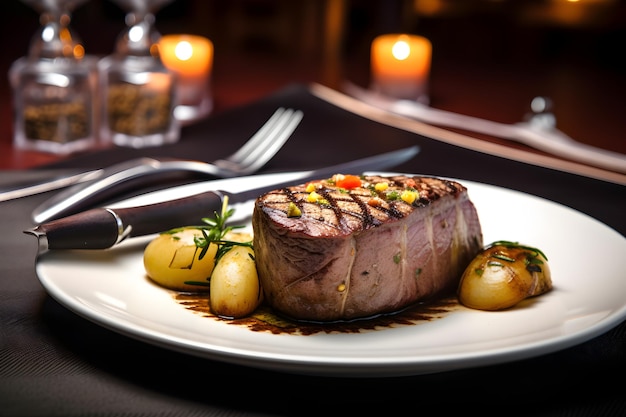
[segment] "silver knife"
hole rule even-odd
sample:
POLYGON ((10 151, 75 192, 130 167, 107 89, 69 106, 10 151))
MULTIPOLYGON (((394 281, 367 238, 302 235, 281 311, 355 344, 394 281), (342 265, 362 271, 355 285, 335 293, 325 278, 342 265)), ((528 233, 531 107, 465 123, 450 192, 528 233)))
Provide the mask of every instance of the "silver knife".
POLYGON ((124 208, 97 208, 45 223, 24 232, 36 236, 39 242, 39 254, 49 250, 86 249, 104 249, 109 248, 128 238, 152 234, 189 224, 189 219, 200 219, 220 210, 225 196, 228 196, 229 204, 241 203, 252 200, 269 191, 317 179, 327 178, 337 173, 348 174, 359 174, 364 171, 373 171, 385 169, 398 165, 409 160, 419 152, 419 146, 413 146, 408 148, 381 154, 308 172, 303 172, 303 177, 235 193, 218 190, 210 191, 170 201, 140 206, 124 208))
POLYGON ((0 202, 13 200, 50 191, 93 180, 100 178, 102 170, 94 170, 69 176, 65 176, 23 187, 6 189, 0 190, 0 202))
POLYGON ((90 184, 98 180, 138 167, 143 167, 147 170, 151 167, 158 165, 161 161, 154 158, 140 157, 118 163, 106 168, 97 169, 36 183, 28 186, 0 190, 0 202, 16 199, 78 185, 90 184))

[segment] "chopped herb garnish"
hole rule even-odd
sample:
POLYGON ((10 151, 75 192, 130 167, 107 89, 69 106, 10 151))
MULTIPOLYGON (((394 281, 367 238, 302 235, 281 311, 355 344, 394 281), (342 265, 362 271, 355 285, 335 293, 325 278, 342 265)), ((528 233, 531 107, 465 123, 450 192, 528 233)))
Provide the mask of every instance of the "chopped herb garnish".
POLYGON ((393 258, 394 263, 398 264, 399 262, 400 264, 401 259, 401 255, 399 252, 395 254, 393 258))
POLYGON ((498 259, 509 262, 515 262, 515 259, 499 253, 494 253, 496 254, 490 255, 493 257, 497 259, 498 259))
POLYGON ((527 250, 541 255, 547 260, 548 260, 547 256, 540 250, 534 247, 519 244, 518 242, 514 242, 501 240, 502 241, 496 241, 490 244, 486 249, 487 249, 494 246, 502 246, 512 248, 518 248, 527 250))
POLYGON ((386 198, 389 200, 394 201, 399 199, 400 198, 400 194, 399 192, 394 190, 386 194, 386 198))

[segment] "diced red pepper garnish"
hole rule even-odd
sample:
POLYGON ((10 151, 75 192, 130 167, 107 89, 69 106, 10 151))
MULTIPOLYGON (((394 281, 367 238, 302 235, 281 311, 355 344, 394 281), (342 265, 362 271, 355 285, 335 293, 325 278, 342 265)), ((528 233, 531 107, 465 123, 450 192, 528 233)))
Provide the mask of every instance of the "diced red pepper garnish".
POLYGON ((361 180, 359 176, 353 175, 342 175, 340 174, 335 176, 335 182, 336 186, 341 188, 348 189, 352 189, 357 188, 361 186, 361 180))

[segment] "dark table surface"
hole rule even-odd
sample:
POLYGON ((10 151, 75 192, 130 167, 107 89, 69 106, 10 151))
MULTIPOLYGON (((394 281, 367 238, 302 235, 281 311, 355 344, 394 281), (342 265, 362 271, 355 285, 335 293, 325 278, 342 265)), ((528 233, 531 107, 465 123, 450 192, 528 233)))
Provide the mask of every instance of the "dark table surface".
MULTIPOLYGON (((298 375, 234 365, 184 354, 130 338, 78 316, 47 294, 35 275, 36 241, 21 231, 31 227, 30 212, 51 194, 44 194, 1 203, 0 277, 0 416, 163 416, 316 415, 332 413, 396 415, 407 410, 438 410, 447 414, 474 412, 484 415, 581 416, 595 415, 626 416, 626 399, 621 381, 626 370, 626 326, 624 322, 588 341, 552 353, 512 362, 424 375, 383 378, 351 378, 298 375)), ((302 109, 306 117, 290 141, 264 169, 265 173, 314 168, 416 144, 422 148, 419 156, 393 170, 459 178, 509 188, 555 201, 589 215, 626 236, 626 186, 520 160, 514 152, 509 158, 471 149, 472 141, 453 143, 373 121, 340 108, 312 93, 308 86, 292 85, 256 102, 220 114, 185 128, 179 144, 142 150, 110 149, 78 156, 32 170, 4 172, 1 181, 3 186, 52 177, 60 173, 103 166, 138 155, 162 155, 207 160, 230 154, 278 105, 302 109)))

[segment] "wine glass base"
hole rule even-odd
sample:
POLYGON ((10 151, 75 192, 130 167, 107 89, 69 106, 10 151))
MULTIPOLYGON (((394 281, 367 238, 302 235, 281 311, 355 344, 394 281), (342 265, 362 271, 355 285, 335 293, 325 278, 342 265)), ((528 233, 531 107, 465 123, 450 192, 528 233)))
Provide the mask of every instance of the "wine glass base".
POLYGON ((184 104, 180 104, 175 107, 174 112, 174 118, 182 124, 184 125, 189 124, 204 118, 210 114, 213 108, 213 101, 209 98, 205 98, 198 104, 194 105, 184 104))
POLYGON ((16 149, 36 151, 60 155, 68 155, 93 148, 96 144, 95 138, 88 138, 75 140, 67 142, 59 142, 48 140, 30 139, 17 135, 14 141, 14 145, 16 149))
POLYGON ((118 146, 124 147, 137 148, 155 147, 175 143, 179 140, 179 135, 174 133, 162 133, 140 136, 136 136, 119 133, 114 133, 111 139, 112 143, 118 146))

